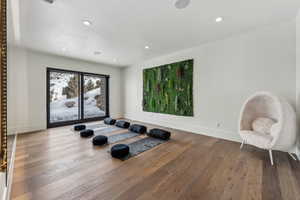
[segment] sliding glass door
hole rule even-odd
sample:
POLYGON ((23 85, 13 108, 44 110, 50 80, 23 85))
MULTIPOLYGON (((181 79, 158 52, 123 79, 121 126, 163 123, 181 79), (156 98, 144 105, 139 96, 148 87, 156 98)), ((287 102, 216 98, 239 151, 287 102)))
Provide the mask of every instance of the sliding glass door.
POLYGON ((50 110, 49 108, 50 114, 50 124, 68 121, 74 121, 80 119, 80 101, 79 96, 80 88, 79 81, 80 77, 78 73, 67 72, 55 71, 50 71, 49 88, 50 93, 49 96, 50 110))
POLYGON ((84 104, 83 102, 84 112, 83 111, 85 120, 86 119, 106 116, 106 90, 105 92, 106 84, 106 78, 93 75, 84 75, 84 91, 83 98, 84 104))
POLYGON ((54 127, 90 121, 99 120, 109 116, 108 93, 109 76, 103 75, 57 69, 49 68, 47 70, 47 127, 54 127))

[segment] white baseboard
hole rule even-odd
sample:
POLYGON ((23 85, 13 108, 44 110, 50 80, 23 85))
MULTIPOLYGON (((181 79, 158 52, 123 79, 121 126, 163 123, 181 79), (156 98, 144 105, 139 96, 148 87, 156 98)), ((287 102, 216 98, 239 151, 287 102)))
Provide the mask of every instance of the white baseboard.
POLYGON ((8 127, 8 135, 12 135, 17 134, 25 133, 37 131, 44 130, 47 128, 44 126, 36 125, 38 126, 30 126, 14 127, 8 127))
POLYGON ((300 159, 300 149, 298 148, 296 148, 296 154, 298 158, 299 161, 300 159))
POLYGON ((2 195, 1 200, 10 200, 10 195, 12 183, 13 175, 14 164, 15 158, 16 146, 17 138, 17 134, 14 139, 14 140, 12 148, 12 152, 11 159, 9 163, 10 163, 8 173, 7 186, 6 183, 6 177, 5 173, 1 174, 0 173, 1 184, 3 184, 3 187, 1 188, 2 192, 2 195))
POLYGON ((13 146, 12 149, 12 153, 10 163, 9 169, 7 188, 6 196, 6 200, 10 200, 11 188, 12 187, 13 175, 15 159, 16 148, 17 140, 18 135, 16 134, 14 138, 13 146))
POLYGON ((7 195, 8 197, 7 192, 7 187, 4 187, 3 191, 2 200, 8 200, 7 195))
POLYGON ((170 121, 166 121, 160 120, 158 121, 154 119, 148 120, 150 119, 144 118, 138 118, 128 115, 125 114, 125 118, 137 121, 139 121, 165 127, 172 128, 180 130, 208 136, 236 142, 241 142, 241 138, 237 132, 230 131, 208 127, 206 127, 199 125, 194 124, 180 125, 173 123, 170 121))
MULTIPOLYGON (((155 125, 162 126, 175 129, 193 133, 198 134, 204 135, 212 137, 230 141, 239 142, 239 143, 242 141, 238 133, 238 132, 231 131, 220 129, 208 127, 203 126, 191 123, 185 125, 172 123, 172 121, 160 120, 159 121, 154 118, 153 119, 143 118, 139 117, 139 118, 126 114, 125 113, 124 117, 131 120, 144 122, 147 123, 155 125)), ((300 149, 295 147, 291 150, 291 153, 295 153, 298 157, 299 161, 300 159, 300 149)))

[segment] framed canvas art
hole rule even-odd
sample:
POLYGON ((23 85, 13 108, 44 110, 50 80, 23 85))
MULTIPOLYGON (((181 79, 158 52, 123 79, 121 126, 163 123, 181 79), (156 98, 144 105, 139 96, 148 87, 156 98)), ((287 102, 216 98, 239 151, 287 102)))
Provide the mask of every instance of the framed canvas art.
POLYGON ((187 60, 146 69, 143 70, 143 110, 147 112, 151 112, 169 114, 183 116, 194 116, 193 107, 193 60, 191 59, 187 60))

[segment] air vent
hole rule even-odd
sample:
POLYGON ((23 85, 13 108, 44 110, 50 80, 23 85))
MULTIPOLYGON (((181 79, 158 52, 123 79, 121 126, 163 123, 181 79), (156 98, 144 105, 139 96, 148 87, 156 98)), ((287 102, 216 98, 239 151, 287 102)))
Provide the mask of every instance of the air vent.
POLYGON ((43 0, 46 2, 50 3, 50 4, 54 3, 54 0, 43 0))
POLYGON ((187 7, 190 3, 190 0, 176 0, 174 4, 177 9, 183 9, 187 7))

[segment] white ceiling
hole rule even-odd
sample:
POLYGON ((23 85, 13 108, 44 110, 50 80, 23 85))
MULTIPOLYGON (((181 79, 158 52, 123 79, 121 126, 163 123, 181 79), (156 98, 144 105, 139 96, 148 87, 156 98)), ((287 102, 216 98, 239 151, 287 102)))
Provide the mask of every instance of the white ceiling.
POLYGON ((196 46, 203 43, 220 39, 268 24, 276 23, 295 17, 300 4, 300 0, 191 0, 191 4, 185 9, 179 10, 174 7, 174 0, 56 0, 52 5, 40 0, 10 0, 8 26, 14 36, 8 41, 28 48, 45 52, 87 60, 122 66, 129 65, 145 59, 196 46), (81 23, 85 18, 94 23, 89 28, 81 23), (220 16, 224 17, 224 22, 215 24, 215 18, 220 16), (101 51, 102 55, 94 55, 94 51, 101 51), (146 50, 144 45, 149 45, 150 49, 146 50), (63 48, 67 48, 64 53, 63 48))

